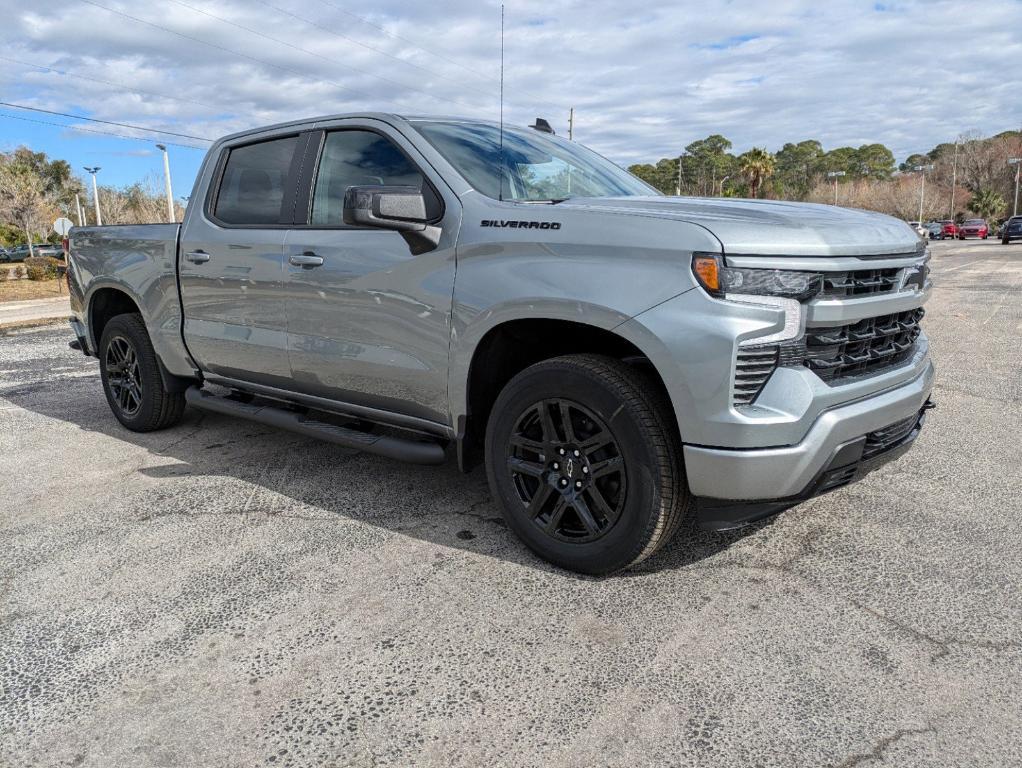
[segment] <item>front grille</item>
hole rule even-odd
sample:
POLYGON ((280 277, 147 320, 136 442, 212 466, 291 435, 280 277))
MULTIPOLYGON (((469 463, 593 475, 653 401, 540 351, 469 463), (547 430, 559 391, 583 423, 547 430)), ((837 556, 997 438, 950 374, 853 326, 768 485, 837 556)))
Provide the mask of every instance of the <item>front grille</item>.
POLYGON ((904 312, 869 318, 850 324, 828 327, 808 328, 805 337, 805 365, 826 381, 865 374, 871 374, 905 361, 912 355, 914 344, 920 333, 919 323, 924 313, 922 307, 904 312))
POLYGON ((909 417, 886 427, 868 434, 862 455, 862 459, 867 459, 882 453, 898 444, 910 434, 920 420, 920 415, 916 413, 909 417))
POLYGON ((827 297, 838 297, 861 296, 895 291, 898 285, 901 268, 889 268, 887 269, 871 269, 829 273, 824 274, 821 295, 827 297))
POLYGON ((777 345, 756 347, 740 348, 737 357, 733 403, 737 405, 748 405, 754 401, 777 366, 778 362, 779 352, 777 345))

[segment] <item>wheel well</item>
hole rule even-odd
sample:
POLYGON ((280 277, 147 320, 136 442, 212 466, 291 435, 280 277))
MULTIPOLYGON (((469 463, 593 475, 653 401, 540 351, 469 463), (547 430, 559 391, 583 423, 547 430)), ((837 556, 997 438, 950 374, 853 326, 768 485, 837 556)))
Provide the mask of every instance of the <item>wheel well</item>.
MULTIPOLYGON (((620 359, 647 371, 669 404, 670 400, 662 379, 650 361, 635 345, 613 332, 593 326, 564 320, 524 319, 504 323, 490 330, 482 339, 474 352, 469 371, 467 398, 467 414, 460 446, 459 462, 463 471, 468 471, 479 462, 482 456, 486 426, 493 404, 508 381, 524 369, 540 361, 568 354, 595 353, 620 359)), ((673 410, 668 408, 671 425, 677 430, 673 410)))
POLYGON ((140 313, 139 308, 129 295, 117 289, 111 288, 103 288, 95 293, 90 303, 89 318, 89 326, 93 336, 94 344, 97 350, 106 324, 115 316, 121 314, 140 313))

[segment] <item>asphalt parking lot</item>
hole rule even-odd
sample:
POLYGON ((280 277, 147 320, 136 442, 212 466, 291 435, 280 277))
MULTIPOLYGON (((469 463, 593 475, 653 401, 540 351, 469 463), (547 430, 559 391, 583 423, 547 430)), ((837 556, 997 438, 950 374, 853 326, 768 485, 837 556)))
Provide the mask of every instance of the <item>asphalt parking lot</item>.
POLYGON ((1022 764, 1022 268, 1022 243, 1006 247, 992 241, 934 244, 934 293, 925 323, 938 369, 935 410, 913 452, 861 482, 792 510, 769 522, 727 536, 685 529, 668 549, 629 574, 607 579, 582 578, 548 567, 511 538, 490 500, 483 473, 407 466, 223 417, 191 411, 176 429, 144 436, 126 432, 107 411, 95 362, 69 350, 63 326, 0 335, 0 762, 12 766, 408 766, 1006 766, 1022 764))

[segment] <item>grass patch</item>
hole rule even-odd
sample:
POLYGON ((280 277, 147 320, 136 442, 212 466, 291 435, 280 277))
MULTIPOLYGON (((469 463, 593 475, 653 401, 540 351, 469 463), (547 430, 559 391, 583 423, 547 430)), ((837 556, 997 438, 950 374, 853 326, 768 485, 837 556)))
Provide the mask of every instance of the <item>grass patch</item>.
POLYGON ((67 286, 62 279, 41 280, 37 281, 23 279, 21 280, 0 280, 0 303, 5 302, 16 301, 63 296, 67 296, 67 286))

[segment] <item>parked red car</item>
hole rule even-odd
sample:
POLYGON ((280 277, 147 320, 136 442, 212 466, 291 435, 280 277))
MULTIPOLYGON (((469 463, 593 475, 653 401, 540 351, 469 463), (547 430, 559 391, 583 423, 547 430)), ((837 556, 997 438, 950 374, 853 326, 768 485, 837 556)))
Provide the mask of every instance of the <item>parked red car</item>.
POLYGON ((987 222, 982 219, 968 219, 962 224, 959 231, 958 237, 963 240, 969 237, 978 237, 985 240, 989 235, 989 228, 987 222))
POLYGON ((957 224, 951 220, 944 220, 940 222, 942 226, 940 239, 955 238, 959 235, 959 229, 957 224))

